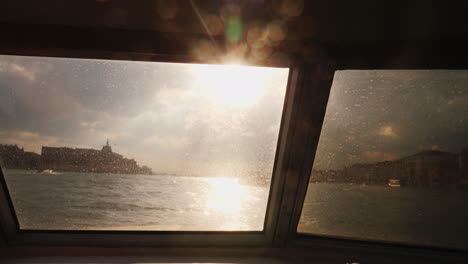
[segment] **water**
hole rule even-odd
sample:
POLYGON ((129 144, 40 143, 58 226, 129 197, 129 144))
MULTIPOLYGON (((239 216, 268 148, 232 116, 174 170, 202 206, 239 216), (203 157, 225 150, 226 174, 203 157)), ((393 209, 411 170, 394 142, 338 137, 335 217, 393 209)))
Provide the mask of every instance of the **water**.
MULTIPOLYGON (((86 230, 200 230, 218 231, 223 230, 262 230, 266 209, 268 193, 268 186, 252 186, 240 184, 236 179, 150 175, 123 175, 80 173, 69 172, 56 175, 38 174, 26 171, 9 170, 6 174, 7 181, 21 227, 25 229, 86 230)), ((311 183, 298 230, 300 232, 342 237, 399 242, 413 244, 467 249, 468 241, 468 190, 398 188, 328 183, 311 183)))
POLYGON ((5 175, 21 228, 26 229, 70 230, 179 230, 262 230, 265 216, 268 192, 268 186, 247 186, 239 184, 236 179, 149 175, 102 174, 67 172, 56 174, 40 174, 30 171, 8 170, 5 175))
POLYGON ((395 188, 384 186, 370 186, 354 184, 318 183, 311 183, 303 210, 303 214, 297 231, 304 233, 311 233, 337 237, 346 237, 370 240, 399 242, 409 244, 468 249, 468 190, 446 189, 422 189, 409 187, 395 188))

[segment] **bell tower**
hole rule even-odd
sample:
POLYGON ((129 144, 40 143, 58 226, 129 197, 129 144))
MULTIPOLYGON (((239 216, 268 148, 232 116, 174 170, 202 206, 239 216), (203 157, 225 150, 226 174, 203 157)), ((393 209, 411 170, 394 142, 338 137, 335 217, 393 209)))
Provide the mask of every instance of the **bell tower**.
POLYGON ((110 144, 109 146, 109 141, 107 138, 106 145, 102 147, 102 152, 107 153, 112 153, 112 150, 110 144))

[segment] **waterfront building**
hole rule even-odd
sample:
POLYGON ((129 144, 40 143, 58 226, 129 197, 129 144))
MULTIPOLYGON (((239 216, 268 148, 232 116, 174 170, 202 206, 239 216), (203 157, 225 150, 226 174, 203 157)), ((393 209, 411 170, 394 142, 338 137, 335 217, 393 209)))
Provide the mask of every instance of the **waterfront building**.
POLYGON ((427 188, 440 187, 453 187, 461 185, 468 185, 468 151, 464 150, 459 154, 435 150, 426 150, 415 154, 392 161, 386 161, 368 164, 354 164, 341 170, 336 171, 330 170, 314 170, 311 177, 311 182, 328 182, 332 181, 348 183, 353 183, 373 185, 386 185, 391 179, 398 180, 404 185, 427 188))
POLYGON ((426 187, 430 188, 439 186, 444 187, 452 187, 459 184, 459 155, 457 154, 447 152, 432 150, 426 150, 410 156, 403 158, 398 161, 400 166, 399 170, 397 171, 400 176, 400 179, 406 182, 409 186, 426 187))
POLYGON ((40 169, 44 170, 48 169, 56 171, 94 172, 99 173, 111 173, 134 174, 152 174, 151 169, 145 166, 140 167, 134 159, 128 159, 117 153, 113 152, 111 147, 108 142, 103 146, 101 150, 77 148, 57 147, 42 147, 40 169))
POLYGON ((0 144, 0 159, 2 167, 13 169, 36 169, 39 167, 40 159, 40 155, 36 153, 30 152, 24 152, 24 148, 20 148, 16 145, 10 145, 0 144))

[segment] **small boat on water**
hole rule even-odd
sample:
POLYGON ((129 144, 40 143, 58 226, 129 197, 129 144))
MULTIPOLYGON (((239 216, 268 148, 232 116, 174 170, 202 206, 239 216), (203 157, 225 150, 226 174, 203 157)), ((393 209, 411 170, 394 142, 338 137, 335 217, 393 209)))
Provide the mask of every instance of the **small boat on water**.
POLYGON ((388 186, 391 187, 401 187, 401 185, 400 180, 396 179, 390 179, 388 183, 388 186))

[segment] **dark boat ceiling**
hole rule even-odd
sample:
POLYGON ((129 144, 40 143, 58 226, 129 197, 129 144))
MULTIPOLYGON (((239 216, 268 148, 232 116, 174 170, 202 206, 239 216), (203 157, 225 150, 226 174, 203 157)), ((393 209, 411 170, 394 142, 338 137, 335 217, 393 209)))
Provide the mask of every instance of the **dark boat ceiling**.
POLYGON ((342 52, 337 47, 350 43, 384 43, 398 47, 398 54, 405 45, 405 53, 419 52, 420 45, 428 46, 428 39, 443 42, 438 49, 450 48, 447 40, 465 44, 468 31, 468 18, 465 5, 444 1, 411 1, 395 0, 377 1, 373 0, 353 1, 326 0, 314 1, 290 0, 192 0, 140 0, 136 1, 114 0, 92 0, 70 1, 48 0, 37 1, 18 0, 1 2, 0 23, 3 36, 0 46, 4 53, 19 53, 17 49, 30 48, 51 50, 66 49, 89 51, 112 52, 114 58, 116 52, 132 52, 170 56, 182 55, 191 57, 197 61, 207 61, 224 53, 247 58, 256 64, 280 62, 284 64, 290 59, 319 57, 342 52), (322 47, 335 47, 331 50, 322 47), (231 28, 227 33, 228 23, 231 28))

